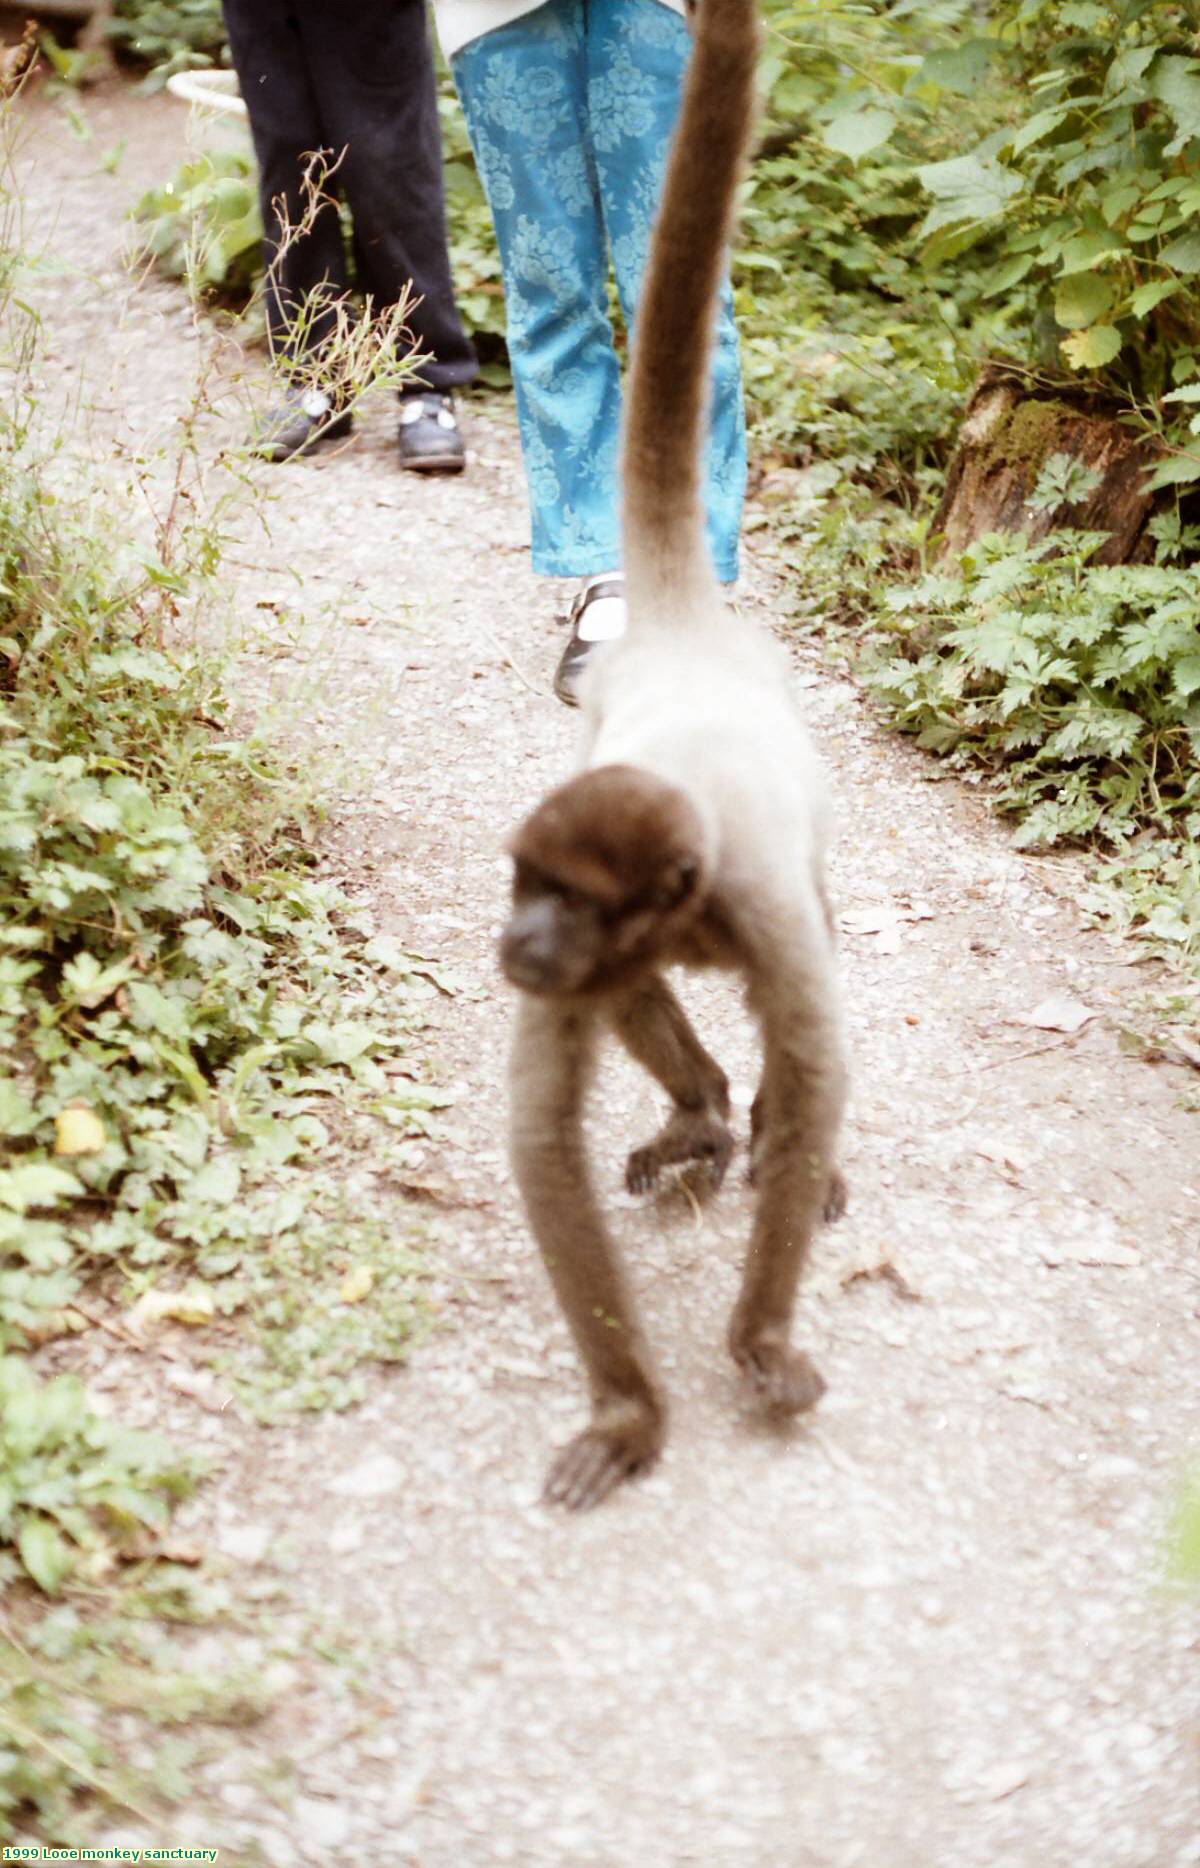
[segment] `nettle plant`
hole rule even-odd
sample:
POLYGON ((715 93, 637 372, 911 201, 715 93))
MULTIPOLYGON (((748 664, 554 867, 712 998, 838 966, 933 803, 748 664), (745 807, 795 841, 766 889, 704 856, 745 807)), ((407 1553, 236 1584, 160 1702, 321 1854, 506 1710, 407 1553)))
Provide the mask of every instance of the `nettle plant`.
MULTIPOLYGON (((1026 848, 1098 840, 1128 849, 1136 834, 1149 828, 1192 845, 1200 835, 1200 616, 1194 572, 1173 564, 1101 566, 1091 562, 1105 534, 1063 530, 1033 545, 1022 533, 984 536, 965 552, 957 569, 931 572, 913 584, 889 591, 882 656, 870 679, 901 725, 932 750, 984 764, 999 776, 1001 801, 1023 818, 1015 840, 1026 848)), ((1036 507, 1086 499, 1093 476, 1063 454, 1048 461, 1030 503, 1036 507)), ((1191 904, 1196 919, 1172 938, 1200 939, 1199 894, 1191 904)), ((1170 521, 1156 521, 1161 543, 1171 552, 1170 521)))
POLYGON ((964 154, 921 167, 918 177, 932 202, 923 224, 926 264, 944 264, 985 239, 996 260, 982 287, 987 296, 1026 294, 1046 366, 1092 377, 1131 400, 1163 439, 1165 452, 1147 487, 1186 486, 1200 479, 1200 419, 1190 406, 1200 400, 1200 95, 1200 7, 1141 0, 1106 5, 1099 0, 1012 0, 991 13, 992 36, 970 40, 954 57, 982 79, 1021 80, 1020 105, 964 154))
MULTIPOLYGON (((798 266, 833 264, 869 291, 912 302, 915 274, 938 294, 940 312, 960 338, 974 325, 1039 373, 1094 381, 1098 390, 1119 397, 1163 438, 1154 487, 1186 487, 1200 478, 1200 144, 1200 6, 1190 0, 1004 0, 984 13, 947 0, 931 8, 818 0, 808 8, 772 8, 771 103, 801 127, 808 170, 828 170, 796 231, 798 266)), ((786 181, 769 143, 755 180, 786 181)))

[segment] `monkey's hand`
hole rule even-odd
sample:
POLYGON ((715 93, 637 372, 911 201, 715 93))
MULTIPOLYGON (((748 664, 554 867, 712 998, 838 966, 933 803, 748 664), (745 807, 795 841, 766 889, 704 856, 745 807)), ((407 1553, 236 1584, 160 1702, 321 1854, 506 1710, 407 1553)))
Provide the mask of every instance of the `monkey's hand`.
POLYGON ((590 1427, 561 1449, 552 1464, 543 1492, 545 1500, 573 1510, 589 1509, 603 1500, 625 1478, 652 1465, 661 1451, 664 1432, 663 1413, 643 1400, 623 1398, 601 1405, 590 1427))
POLYGON ((783 1418, 805 1412, 815 1406, 825 1391, 825 1381, 809 1357, 803 1352, 765 1332, 752 1336, 741 1329, 736 1314, 730 1332, 730 1349, 736 1364, 748 1378, 765 1412, 772 1417, 783 1418))
POLYGON ((629 1155, 624 1174, 629 1193, 640 1194, 652 1191, 666 1167, 696 1163, 704 1167, 713 1193, 721 1186, 733 1151, 733 1136, 723 1120, 706 1112, 676 1111, 653 1140, 629 1155))

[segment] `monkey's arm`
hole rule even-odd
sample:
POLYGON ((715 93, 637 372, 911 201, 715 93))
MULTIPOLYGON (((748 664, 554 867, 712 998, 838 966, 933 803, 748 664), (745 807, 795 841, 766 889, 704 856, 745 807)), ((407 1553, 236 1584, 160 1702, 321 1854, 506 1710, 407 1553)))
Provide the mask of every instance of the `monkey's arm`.
POLYGON ((545 1496, 574 1508, 594 1505, 627 1474, 652 1462, 661 1448, 665 1411, 655 1385, 622 1270, 596 1199, 587 1163, 582 1125, 583 1102, 595 1052, 595 1015, 553 1000, 521 995, 511 1066, 512 1160, 532 1230, 586 1368, 594 1411, 589 1428, 563 1449, 550 1470, 545 1496))
POLYGON ((729 1343, 735 1360, 754 1382, 769 1409, 784 1414, 802 1411, 817 1401, 825 1385, 808 1357, 790 1346, 791 1324, 799 1278, 814 1234, 822 1220, 836 1172, 836 1146, 846 1095, 846 1078, 832 949, 822 914, 814 902, 774 910, 769 940, 751 951, 749 1002, 762 1024, 763 1074, 758 1096, 755 1159, 756 1212, 741 1292, 730 1324, 729 1343))

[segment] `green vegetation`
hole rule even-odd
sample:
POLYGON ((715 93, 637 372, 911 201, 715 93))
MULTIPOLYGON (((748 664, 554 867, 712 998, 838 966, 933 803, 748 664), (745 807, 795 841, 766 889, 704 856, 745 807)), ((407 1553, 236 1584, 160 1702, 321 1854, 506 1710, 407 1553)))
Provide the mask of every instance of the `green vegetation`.
POLYGON ((161 79, 180 69, 208 66, 219 61, 226 37, 220 0, 117 0, 108 29, 116 45, 128 56, 151 67, 161 79))
MULTIPOLYGON (((210 467, 198 440, 206 386, 166 448, 105 469, 91 460, 48 397, 15 200, 6 188, 0 256, 0 340, 6 370, 0 404, 0 1595, 0 1833, 40 1821, 59 1842, 86 1830, 85 1789, 131 1809, 172 1790, 184 1753, 139 1740, 141 1790, 103 1738, 105 1707, 123 1707, 134 1725, 247 1716, 252 1696, 208 1668, 200 1691, 164 1628, 211 1612, 207 1580, 173 1561, 170 1509, 204 1474, 192 1452, 121 1423, 122 1396, 102 1410, 78 1375, 98 1333, 132 1396, 157 1346, 265 1421, 356 1400, 365 1363, 400 1360, 424 1322, 419 1229, 398 1226, 375 1177, 405 1171, 441 1097, 423 1086, 411 1045, 434 987, 428 967, 385 940, 315 870, 315 806, 277 749, 244 730, 230 705, 223 586, 224 523, 250 490, 236 462, 210 467), (62 1615, 45 1617, 45 1596, 63 1598, 62 1615)), ((388 370, 388 350, 346 319, 343 366, 357 388, 388 370)))
POLYGON ((934 7, 771 7, 769 124, 750 187, 739 304, 769 464, 801 468, 793 500, 772 506, 781 539, 796 555, 799 618, 840 638, 897 725, 935 753, 984 766, 1027 847, 1082 843, 1102 853, 1092 904, 1176 953, 1200 957, 1200 895, 1194 840, 1200 827, 1200 640, 1191 564, 1200 549, 1200 390, 1199 235, 1200 66, 1195 6, 1006 0, 982 14, 952 2, 934 7), (1111 568, 1093 562, 1104 536, 1056 531, 1052 546, 1017 535, 979 539, 959 561, 941 559, 930 526, 969 387, 985 358, 1002 358, 1043 400, 1017 407, 1002 444, 1020 463, 1031 517, 1044 505, 1071 512, 1096 481, 1062 453, 1054 385, 1146 437, 1158 458, 1146 486, 1158 491, 1153 564, 1111 568))
POLYGON ((249 300, 264 270, 263 235, 253 158, 246 147, 206 150, 182 164, 171 178, 142 197, 133 212, 146 229, 146 253, 171 277, 190 280, 200 292, 221 292, 243 302, 249 300))

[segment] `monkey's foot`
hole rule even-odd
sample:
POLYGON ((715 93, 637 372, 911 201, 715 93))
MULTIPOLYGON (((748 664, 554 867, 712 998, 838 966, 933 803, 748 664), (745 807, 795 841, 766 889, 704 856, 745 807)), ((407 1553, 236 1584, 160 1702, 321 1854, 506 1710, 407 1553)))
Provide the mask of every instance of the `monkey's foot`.
POLYGON ((677 1112, 651 1142, 631 1152, 626 1163, 625 1182, 629 1193, 640 1194, 652 1191, 666 1167, 696 1163, 704 1166, 713 1192, 722 1184, 735 1145, 730 1130, 721 1118, 705 1113, 677 1112))
POLYGON ((553 1461, 542 1493, 545 1500, 573 1510, 589 1509, 603 1500, 623 1480, 655 1463, 662 1446, 662 1424, 657 1417, 648 1416, 633 1423, 627 1417, 624 1424, 611 1427, 592 1425, 561 1449, 553 1461))
POLYGON ((734 1360, 750 1381, 763 1408, 771 1417, 784 1418, 805 1412, 814 1407, 826 1390, 826 1384, 813 1362, 803 1351, 787 1346, 762 1341, 733 1349, 734 1360))

